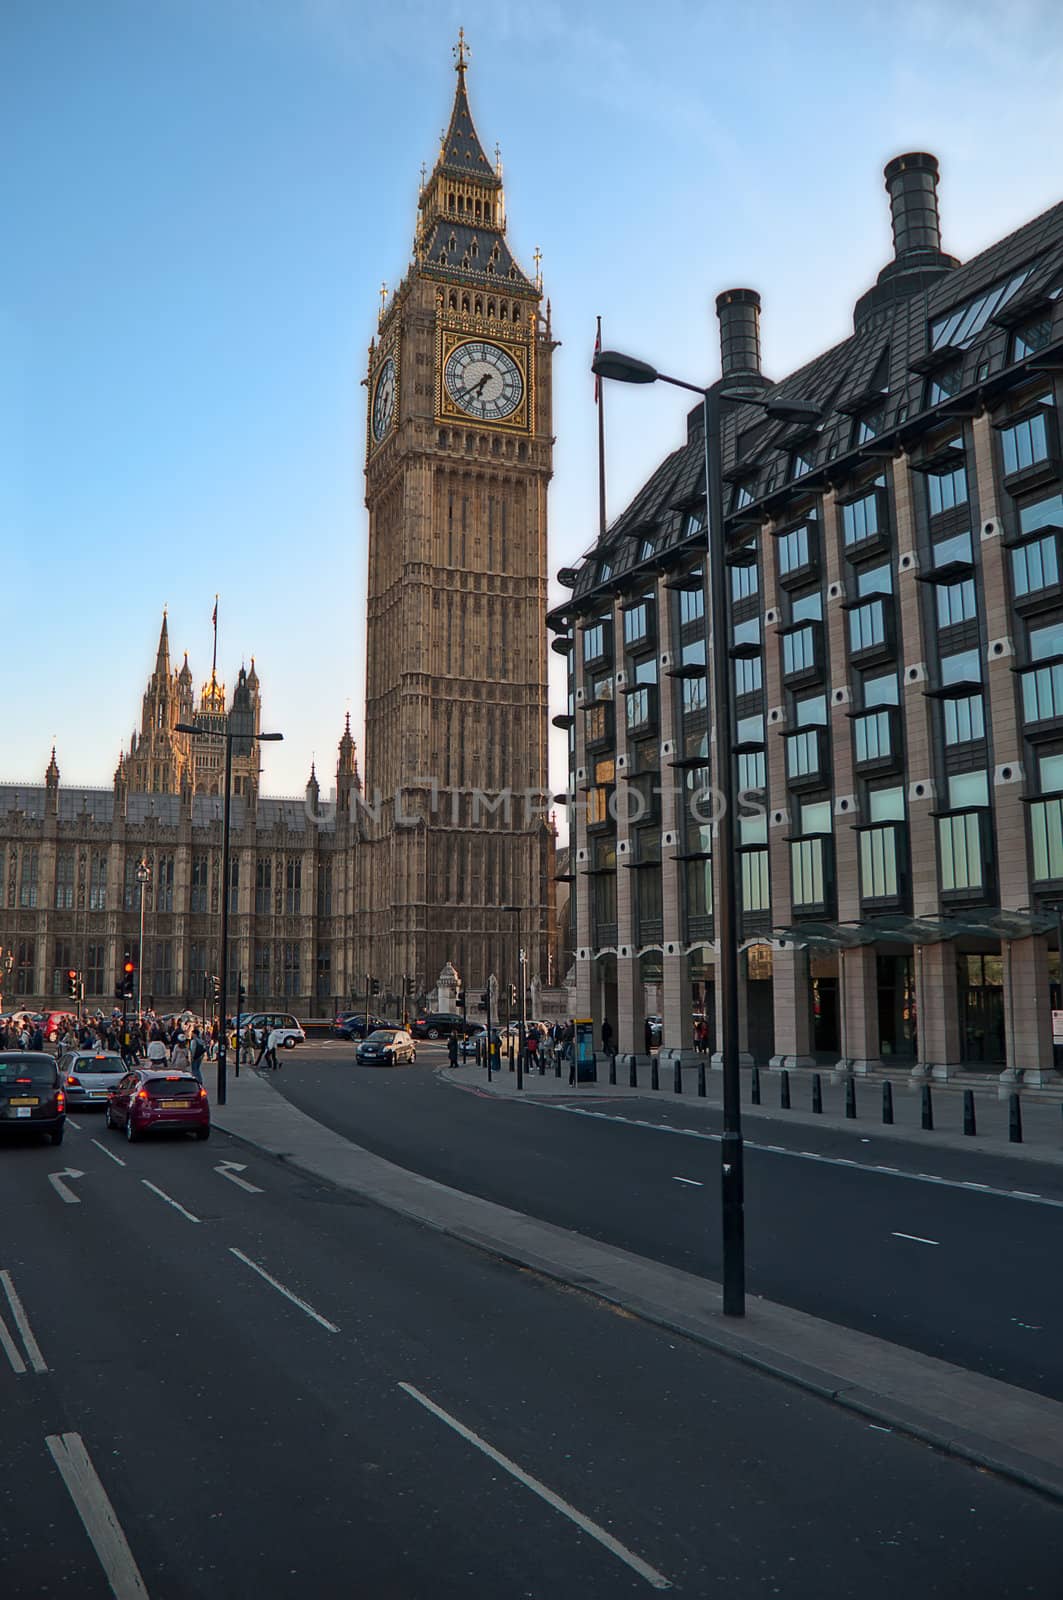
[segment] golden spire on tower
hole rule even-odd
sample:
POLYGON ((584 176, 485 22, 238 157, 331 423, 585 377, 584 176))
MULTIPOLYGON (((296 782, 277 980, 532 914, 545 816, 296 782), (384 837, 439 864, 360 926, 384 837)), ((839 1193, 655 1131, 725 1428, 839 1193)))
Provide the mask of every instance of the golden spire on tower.
POLYGON ((455 58, 455 70, 460 73, 464 73, 467 65, 467 60, 471 52, 466 40, 463 27, 459 27, 458 41, 456 45, 452 47, 452 52, 455 58))

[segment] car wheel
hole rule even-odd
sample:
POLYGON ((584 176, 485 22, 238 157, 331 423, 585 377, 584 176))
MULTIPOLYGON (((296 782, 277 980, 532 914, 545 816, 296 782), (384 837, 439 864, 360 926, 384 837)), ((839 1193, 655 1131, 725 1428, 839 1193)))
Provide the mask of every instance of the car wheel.
POLYGON ((128 1114, 125 1125, 125 1135, 128 1143, 132 1143, 137 1141, 138 1135, 133 1125, 131 1114, 128 1114))
POLYGON ((296 1039, 288 1037, 283 1042, 284 1049, 293 1049, 296 1043, 296 1039))
POLYGON ((410 1058, 411 1063, 415 1063, 417 1058, 416 1054, 416 1050, 415 1049, 411 1051, 410 1058))
POLYGON ((200 1141, 204 1141, 210 1138, 210 1130, 209 1126, 204 1128, 195 1129, 195 1138, 200 1141))
POLYGON ((52 1146, 58 1146, 62 1144, 65 1129, 62 1124, 58 1129, 52 1132, 50 1136, 52 1146))
POLYGON ((113 1129, 115 1125, 112 1118, 111 1106, 109 1104, 105 1109, 105 1127, 108 1129, 113 1129))
POLYGON ((427 1032, 428 1039, 433 1040, 437 1040, 440 1036, 438 1029, 434 1028, 430 1028, 427 1032))

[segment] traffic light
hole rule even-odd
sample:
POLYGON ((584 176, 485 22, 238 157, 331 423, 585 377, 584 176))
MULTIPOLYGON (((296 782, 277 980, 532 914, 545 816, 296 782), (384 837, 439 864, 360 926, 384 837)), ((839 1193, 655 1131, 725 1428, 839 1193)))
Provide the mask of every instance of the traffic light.
POLYGON ((381 981, 377 978, 373 978, 371 982, 371 993, 373 997, 380 997, 382 990, 381 981))
POLYGON ((68 981, 68 993, 71 998, 78 999, 78 973, 76 969, 68 969, 67 975, 68 981))
POLYGON ((242 1012, 244 1007, 244 1003, 246 999, 246 988, 244 984, 240 983, 237 990, 238 1011, 242 1012))
POLYGON ((210 979, 213 1003, 216 1008, 220 1004, 221 994, 221 986, 220 977, 216 975, 212 975, 210 979))
POLYGON ((123 968, 123 978, 121 992, 124 997, 131 997, 134 993, 135 964, 131 958, 130 952, 126 952, 123 968))
POLYGON ((509 1007, 511 1011, 515 1010, 517 1005, 517 984, 511 983, 508 990, 508 999, 509 1007))
POLYGON ((481 1012, 488 1012, 489 1008, 490 996, 488 991, 483 991, 478 1007, 481 1012))
POLYGON ((467 1002, 465 990, 459 990, 456 995, 455 1002, 457 1009, 464 1013, 466 1009, 467 1002))

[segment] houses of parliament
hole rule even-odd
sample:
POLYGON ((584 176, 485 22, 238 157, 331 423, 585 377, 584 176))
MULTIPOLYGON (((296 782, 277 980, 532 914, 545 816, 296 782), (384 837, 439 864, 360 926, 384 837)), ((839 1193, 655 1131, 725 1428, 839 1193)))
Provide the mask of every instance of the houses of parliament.
POLYGON ((139 725, 106 790, 64 786, 55 750, 41 786, 0 785, 0 928, 6 1005, 46 1008, 66 995, 68 970, 82 972, 87 1004, 110 1004, 127 951, 141 969, 144 999, 160 1009, 204 1009, 220 960, 220 897, 229 894, 228 993, 240 978, 255 1008, 279 1005, 314 1017, 363 993, 367 973, 379 979, 384 996, 428 996, 449 962, 472 987, 519 980, 518 947, 526 953, 524 976, 550 978, 555 846, 547 784, 547 489, 552 469, 550 368, 554 343, 538 274, 527 276, 508 248, 501 165, 484 154, 466 96, 467 46, 459 36, 453 109, 433 170, 421 180, 410 265, 382 309, 368 353, 365 475, 369 519, 365 793, 348 722, 339 741, 333 800, 323 801, 313 767, 303 796, 273 799, 261 793, 257 743, 233 761, 230 883, 222 885, 223 740, 211 737, 234 711, 258 733, 261 703, 257 673, 242 667, 230 695, 213 669, 197 699, 187 659, 174 671, 165 615, 139 725))

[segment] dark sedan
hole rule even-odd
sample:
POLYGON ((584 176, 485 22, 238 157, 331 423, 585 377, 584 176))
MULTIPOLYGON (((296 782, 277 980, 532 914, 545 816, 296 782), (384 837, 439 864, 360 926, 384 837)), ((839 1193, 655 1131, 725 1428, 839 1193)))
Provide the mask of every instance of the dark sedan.
POLYGON ((415 1039, 427 1039, 432 1040, 448 1037, 452 1034, 460 1036, 473 1034, 482 1028, 482 1024, 467 1022, 465 1018, 456 1013, 429 1013, 417 1017, 410 1025, 410 1031, 415 1039))
POLYGON ((409 1033, 400 1029, 380 1029, 371 1033, 357 1049, 356 1059, 359 1064, 376 1065, 394 1065, 404 1061, 408 1063, 416 1061, 416 1047, 409 1033))
POLYGON ((0 1125, 25 1133, 41 1133, 49 1135, 54 1146, 62 1143, 65 1125, 66 1100, 57 1064, 52 1056, 43 1053, 11 1051, 0 1053, 0 1125))

